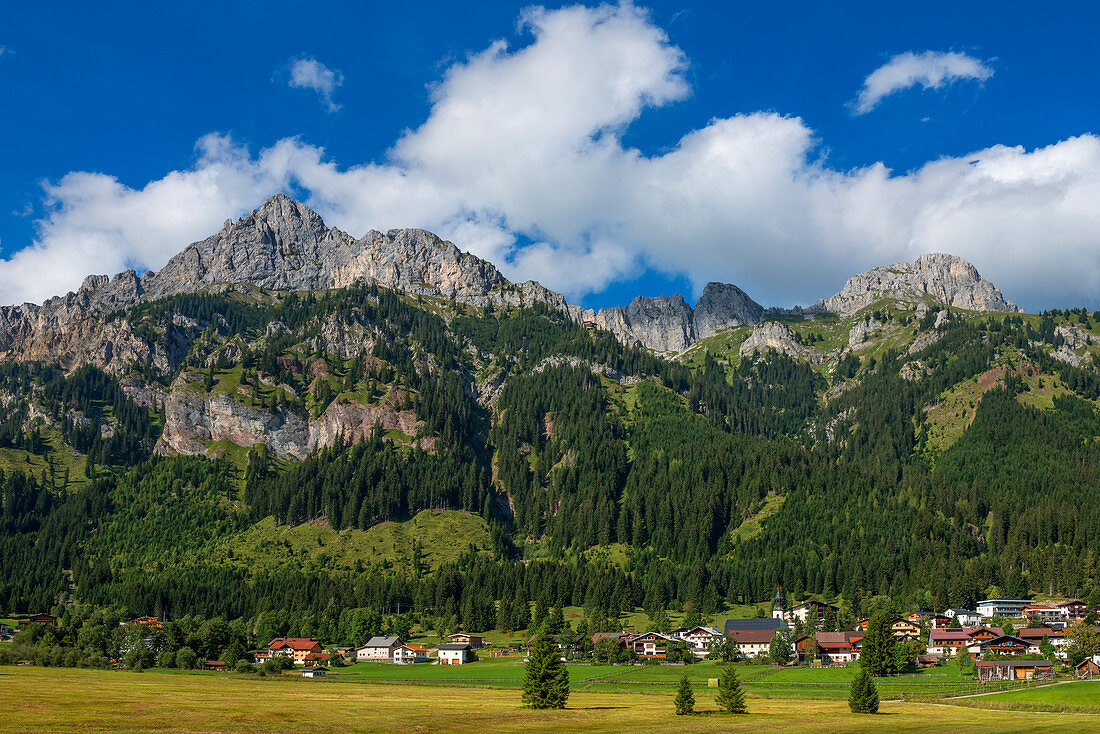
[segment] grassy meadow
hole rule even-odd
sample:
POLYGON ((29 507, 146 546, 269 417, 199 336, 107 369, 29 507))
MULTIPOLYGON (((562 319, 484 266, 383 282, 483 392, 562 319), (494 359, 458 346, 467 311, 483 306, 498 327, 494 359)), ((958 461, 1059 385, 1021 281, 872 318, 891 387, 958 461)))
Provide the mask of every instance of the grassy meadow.
POLYGON ((673 689, 657 688, 642 695, 575 690, 565 711, 535 711, 522 708, 519 690, 471 689, 435 685, 412 686, 381 682, 350 685, 336 678, 312 680, 289 676, 277 678, 205 673, 132 672, 50 668, 0 667, 0 688, 6 695, 0 732, 395 732, 663 732, 757 732, 764 728, 795 732, 942 732, 974 727, 1000 732, 1049 732, 1097 726, 1097 718, 1079 714, 1055 715, 904 703, 884 703, 879 716, 851 715, 844 701, 761 699, 749 694, 750 715, 732 716, 718 713, 710 690, 696 690, 697 715, 680 717, 673 715, 673 689))

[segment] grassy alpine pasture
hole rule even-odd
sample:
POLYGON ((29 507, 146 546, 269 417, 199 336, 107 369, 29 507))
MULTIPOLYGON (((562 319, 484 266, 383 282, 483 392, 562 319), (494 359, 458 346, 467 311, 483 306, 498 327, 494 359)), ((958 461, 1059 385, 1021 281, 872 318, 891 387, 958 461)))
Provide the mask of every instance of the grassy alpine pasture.
POLYGON ((1100 715, 1100 681, 1077 681, 971 698, 959 699, 956 703, 977 708, 995 710, 1028 711, 1036 712, 1089 713, 1100 715))
POLYGON ((334 679, 311 680, 288 676, 276 679, 209 673, 132 672, 50 668, 0 667, 0 688, 5 694, 5 714, 0 719, 0 732, 300 732, 550 732, 758 732, 764 729, 801 733, 820 732, 947 732, 976 727, 999 732, 1053 732, 1095 726, 1097 718, 1076 714, 1056 715, 886 702, 877 716, 852 715, 844 701, 749 699, 750 715, 732 716, 718 713, 710 691, 696 691, 697 715, 680 717, 673 715, 673 690, 658 689, 645 694, 574 692, 565 711, 535 711, 522 708, 519 691, 486 689, 473 694, 469 689, 433 686, 405 686, 389 683, 350 685, 334 679))

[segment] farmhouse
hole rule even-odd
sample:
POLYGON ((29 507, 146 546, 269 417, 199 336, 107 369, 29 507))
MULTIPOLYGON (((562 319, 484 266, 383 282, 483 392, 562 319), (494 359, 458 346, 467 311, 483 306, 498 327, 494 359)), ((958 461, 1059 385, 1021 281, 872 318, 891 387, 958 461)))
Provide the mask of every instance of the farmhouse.
POLYGON ((438 658, 435 664, 444 665, 457 665, 472 662, 477 659, 471 647, 468 643, 446 643, 438 646, 438 658))
POLYGON ((826 664, 846 664, 859 658, 859 650, 863 637, 862 632, 819 632, 816 636, 816 645, 813 638, 808 636, 801 637, 795 644, 800 660, 817 659, 826 664))
POLYGON ((326 672, 325 668, 311 666, 303 668, 301 673, 302 677, 313 678, 326 677, 326 672))
POLYGON ((697 657, 705 657, 713 641, 721 638, 722 632, 715 627, 697 626, 689 628, 680 628, 672 632, 672 636, 685 642, 693 651, 697 657))
POLYGON ((38 613, 30 615, 19 623, 19 627, 36 626, 56 626, 56 618, 50 614, 44 613, 38 613))
POLYGON ((728 632, 728 637, 734 642, 740 655, 745 658, 757 658, 766 657, 769 653, 771 641, 776 632, 765 629, 750 629, 746 630, 736 629, 728 632))
POLYGON ((1018 630, 1016 636, 1027 641, 1032 644, 1040 647, 1045 640, 1055 648, 1055 654, 1063 660, 1066 656, 1065 649, 1067 645, 1064 629, 1055 629, 1047 627, 1041 627, 1037 628, 1022 628, 1018 630))
POLYGON ((976 663, 978 670, 978 679, 982 681, 1005 680, 1025 680, 1053 678, 1054 673, 1053 664, 1046 660, 998 660, 994 661, 980 661, 976 663))
POLYGON ((267 656, 261 656, 265 659, 257 662, 262 662, 275 656, 291 657, 295 665, 301 665, 307 662, 308 655, 320 655, 324 652, 321 643, 316 640, 305 638, 276 638, 271 641, 267 647, 267 656))
POLYGON ((394 651, 404 643, 398 636, 376 636, 370 638, 364 645, 356 649, 356 661, 361 662, 391 662, 394 658, 394 651))
POLYGON ((401 645, 394 649, 393 654, 393 662, 397 664, 411 664, 425 662, 429 661, 429 650, 421 647, 406 644, 401 645))
POLYGON ((485 644, 483 636, 462 632, 450 635, 449 639, 451 643, 460 644, 466 644, 470 645, 472 649, 478 649, 485 646, 485 644))
POLYGON ((654 632, 648 632, 632 638, 629 643, 637 655, 642 658, 657 659, 665 659, 669 651, 677 648, 677 642, 669 636, 654 632))

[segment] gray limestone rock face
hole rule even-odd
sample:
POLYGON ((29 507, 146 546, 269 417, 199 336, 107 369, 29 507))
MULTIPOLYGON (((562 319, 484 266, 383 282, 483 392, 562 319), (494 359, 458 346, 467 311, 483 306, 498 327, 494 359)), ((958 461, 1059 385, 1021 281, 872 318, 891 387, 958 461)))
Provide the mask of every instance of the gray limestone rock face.
POLYGON ((846 315, 854 312, 884 297, 907 298, 929 296, 937 302, 967 310, 1016 312, 1021 311, 1016 304, 1005 299, 1001 291, 989 281, 982 277, 972 264, 958 256, 936 253, 921 255, 912 264, 901 261, 888 266, 878 267, 850 278, 839 293, 815 304, 815 308, 846 315))
POLYGON ((757 324, 764 314, 764 308, 757 303, 742 290, 735 285, 712 282, 706 286, 694 309, 694 326, 697 339, 705 339, 721 330, 741 325, 757 324))
POLYGON ((742 358, 750 357, 754 354, 771 350, 801 360, 817 363, 825 363, 826 357, 812 349, 796 342, 790 329, 783 323, 776 321, 768 321, 756 327, 740 347, 739 353, 742 358))

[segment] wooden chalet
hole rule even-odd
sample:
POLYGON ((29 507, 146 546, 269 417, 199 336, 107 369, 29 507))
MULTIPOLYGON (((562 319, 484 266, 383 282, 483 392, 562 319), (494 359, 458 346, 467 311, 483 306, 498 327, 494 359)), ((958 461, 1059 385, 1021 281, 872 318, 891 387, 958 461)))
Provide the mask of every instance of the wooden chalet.
POLYGON ((1053 663, 1047 660, 985 660, 976 662, 978 673, 978 680, 984 682, 1000 680, 1021 680, 1046 679, 1055 677, 1053 663))
POLYGON ((652 659, 665 659, 668 653, 678 647, 678 642, 671 637, 657 632, 648 632, 637 635, 630 639, 629 644, 637 655, 641 658, 652 659))
POLYGON ((484 636, 462 632, 449 635, 450 642, 457 644, 468 644, 473 649, 478 649, 485 646, 484 636))
POLYGON ((1090 679, 1100 677, 1100 655, 1094 655, 1079 662, 1075 667, 1075 672, 1077 678, 1084 679, 1090 679))
POLYGON ((892 635, 899 640, 906 641, 919 639, 921 634, 921 628, 919 623, 915 623, 906 619, 898 617, 892 620, 890 624, 892 635))
POLYGON ((1038 644, 1034 644, 1015 636, 1002 635, 993 639, 974 643, 968 646, 968 651, 976 655, 983 655, 988 652, 997 655, 1013 656, 1017 655, 1038 654, 1039 650, 1038 644))

